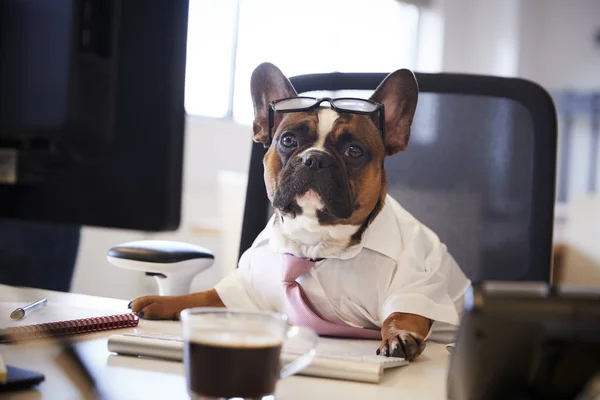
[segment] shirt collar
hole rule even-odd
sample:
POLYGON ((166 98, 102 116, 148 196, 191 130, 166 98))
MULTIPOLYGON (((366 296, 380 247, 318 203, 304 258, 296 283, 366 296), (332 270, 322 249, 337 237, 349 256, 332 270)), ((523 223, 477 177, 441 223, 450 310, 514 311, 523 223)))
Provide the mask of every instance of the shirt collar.
MULTIPOLYGON (((379 213, 367 228, 363 234, 361 242, 344 250, 336 257, 328 257, 346 260, 356 257, 364 248, 375 251, 383 255, 396 260, 402 247, 402 240, 397 217, 388 195, 385 200, 384 206, 379 213)), ((267 229, 257 238, 255 244, 263 243, 265 241, 269 241, 269 248, 276 252, 286 252, 279 240, 272 236, 272 228, 274 221, 273 216, 267 225, 267 229)))
POLYGON ((387 194, 383 208, 372 222, 367 228, 363 235, 361 242, 364 247, 382 254, 396 260, 402 248, 402 238, 397 216, 392 203, 393 201, 387 194))

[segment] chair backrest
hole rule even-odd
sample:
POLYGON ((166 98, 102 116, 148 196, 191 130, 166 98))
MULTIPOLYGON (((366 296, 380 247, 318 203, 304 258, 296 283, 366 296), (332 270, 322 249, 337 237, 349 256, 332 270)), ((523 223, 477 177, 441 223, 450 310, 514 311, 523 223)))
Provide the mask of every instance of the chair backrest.
MULTIPOLYGON (((549 94, 536 84, 520 79, 457 74, 434 74, 416 73, 420 93, 410 141, 407 150, 388 158, 385 163, 390 193, 405 208, 439 235, 466 274, 474 281, 493 280, 550 281, 554 201, 555 196, 556 126, 555 107, 549 94)), ((266 149, 255 143, 252 152, 240 253, 249 248, 271 213, 264 186, 262 160, 266 149)), ((335 92, 348 90, 373 91, 386 75, 382 73, 331 73, 299 76, 290 78, 298 93, 321 91, 335 92)))

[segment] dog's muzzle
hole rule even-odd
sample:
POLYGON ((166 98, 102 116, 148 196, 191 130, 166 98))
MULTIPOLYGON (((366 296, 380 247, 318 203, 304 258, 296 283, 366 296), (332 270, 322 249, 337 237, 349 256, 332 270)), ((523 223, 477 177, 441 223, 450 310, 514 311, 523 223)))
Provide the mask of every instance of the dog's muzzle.
POLYGON ((298 196, 302 196, 312 189, 325 206, 320 212, 321 215, 329 215, 335 219, 349 218, 354 210, 354 203, 350 195, 350 189, 344 169, 334 155, 319 149, 309 149, 290 161, 279 178, 277 190, 273 200, 273 206, 281 211, 295 215, 303 212, 296 200, 298 196))

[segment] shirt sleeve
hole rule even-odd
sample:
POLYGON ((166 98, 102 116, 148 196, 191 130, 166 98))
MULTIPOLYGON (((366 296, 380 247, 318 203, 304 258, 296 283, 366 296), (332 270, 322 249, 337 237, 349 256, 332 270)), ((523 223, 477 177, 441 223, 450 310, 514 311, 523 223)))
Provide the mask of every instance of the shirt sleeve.
POLYGON ((454 297, 461 297, 463 293, 452 293, 451 287, 458 286, 448 281, 452 279, 463 279, 468 282, 445 246, 433 232, 423 225, 415 221, 404 228, 402 238, 402 245, 403 249, 400 253, 395 272, 386 294, 383 298, 380 310, 382 321, 394 312, 409 313, 416 314, 430 319, 436 322, 440 322, 456 326, 459 322, 459 311, 456 306, 454 297))
POLYGON ((234 308, 254 311, 259 310, 257 303, 253 300, 249 290, 247 277, 250 273, 251 266, 250 263, 252 248, 244 253, 240 259, 238 268, 227 276, 216 285, 215 288, 221 300, 227 308, 234 308))

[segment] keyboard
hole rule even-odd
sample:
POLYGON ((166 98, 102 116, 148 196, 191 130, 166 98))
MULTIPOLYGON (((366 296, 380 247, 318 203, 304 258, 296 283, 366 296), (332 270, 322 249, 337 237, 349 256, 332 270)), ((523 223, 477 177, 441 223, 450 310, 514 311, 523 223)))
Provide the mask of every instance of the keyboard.
MULTIPOLYGON (((407 365, 407 361, 401 358, 379 356, 374 354, 380 342, 368 340, 348 340, 342 339, 320 338, 315 357, 310 366, 298 374, 322 377, 376 383, 382 378, 384 370, 407 365)), ((183 340, 181 336, 164 334, 148 333, 124 333, 110 336, 108 340, 108 350, 116 354, 140 357, 146 357, 182 361, 183 357, 183 340)), ((297 348, 285 343, 282 352, 281 359, 283 364, 289 363, 304 353, 303 349, 297 348)))

